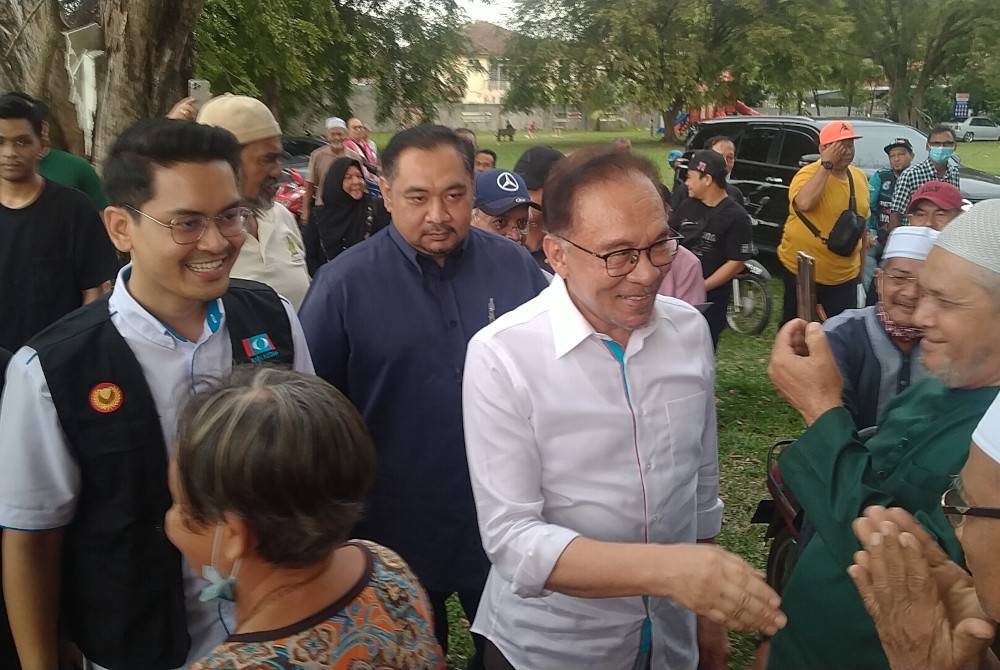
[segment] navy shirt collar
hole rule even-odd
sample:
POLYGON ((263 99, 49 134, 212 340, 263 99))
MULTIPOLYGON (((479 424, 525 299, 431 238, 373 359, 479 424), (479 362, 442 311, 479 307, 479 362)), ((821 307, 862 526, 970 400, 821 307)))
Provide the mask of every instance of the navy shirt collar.
MULTIPOLYGON (((407 259, 423 274, 425 263, 435 267, 440 267, 432 256, 421 253, 404 239, 393 224, 389 226, 388 234, 390 238, 407 259)), ((466 236, 457 248, 446 256, 445 267, 458 262, 468 248, 474 235, 474 231, 470 228, 466 236)))

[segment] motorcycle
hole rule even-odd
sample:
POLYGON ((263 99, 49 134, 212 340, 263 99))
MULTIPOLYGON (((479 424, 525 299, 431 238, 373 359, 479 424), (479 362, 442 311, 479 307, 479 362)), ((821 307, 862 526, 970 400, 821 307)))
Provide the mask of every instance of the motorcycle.
POLYGON ((275 201, 285 206, 293 215, 299 225, 302 225, 301 216, 306 189, 305 180, 298 171, 292 168, 283 168, 284 179, 280 184, 275 196, 275 201))
MULTIPOLYGON (((745 261, 745 271, 732 279, 732 297, 727 308, 727 323, 733 331, 741 334, 756 335, 762 333, 768 325, 772 311, 773 298, 770 287, 771 275, 764 266, 754 259, 745 261)), ((751 225, 755 227, 759 223, 756 215, 770 200, 766 196, 758 202, 747 202, 745 207, 751 216, 751 225)))

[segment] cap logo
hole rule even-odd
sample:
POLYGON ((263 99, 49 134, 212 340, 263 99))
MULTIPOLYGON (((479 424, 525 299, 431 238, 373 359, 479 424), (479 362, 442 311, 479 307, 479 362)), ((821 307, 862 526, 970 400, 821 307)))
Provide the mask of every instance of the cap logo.
POLYGON ((699 161, 695 169, 700 172, 706 172, 707 170, 707 166, 705 162, 703 161, 699 161))
POLYGON ((841 130, 845 132, 850 132, 851 129, 848 123, 841 123, 841 130))
POLYGON ((98 384, 93 387, 88 395, 89 403, 92 409, 100 413, 105 414, 111 413, 117 411, 122 405, 124 398, 122 390, 118 385, 108 382, 104 382, 98 384))
POLYGON ((516 178, 511 172, 503 172, 498 175, 496 183, 501 190, 508 192, 516 192, 519 188, 516 178))

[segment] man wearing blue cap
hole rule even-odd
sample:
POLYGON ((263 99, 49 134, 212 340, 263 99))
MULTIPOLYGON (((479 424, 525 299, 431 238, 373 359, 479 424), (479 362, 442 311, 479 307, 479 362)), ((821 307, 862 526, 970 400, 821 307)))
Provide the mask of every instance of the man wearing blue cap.
POLYGON ((495 169, 477 174, 475 186, 475 197, 472 221, 473 226, 485 231, 501 235, 522 245, 529 228, 529 209, 534 208, 540 210, 540 206, 533 202, 523 178, 513 172, 501 169, 495 169))

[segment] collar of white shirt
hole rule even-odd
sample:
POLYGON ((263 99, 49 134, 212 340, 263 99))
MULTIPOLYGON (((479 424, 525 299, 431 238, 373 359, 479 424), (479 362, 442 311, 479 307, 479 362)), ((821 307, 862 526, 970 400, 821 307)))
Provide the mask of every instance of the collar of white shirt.
MULTIPOLYGON (((551 326, 556 358, 562 358, 590 336, 596 336, 604 341, 611 338, 605 334, 598 332, 579 310, 570 296, 565 281, 557 274, 544 292, 551 318, 551 326)), ((636 352, 640 349, 645 338, 656 329, 659 320, 663 315, 655 308, 648 325, 633 331, 629 339, 626 355, 636 352)))
MULTIPOLYGON (((113 318, 128 325, 129 329, 151 342, 168 349, 175 349, 180 343, 189 341, 174 331, 139 304, 127 289, 127 283, 131 276, 132 266, 128 264, 120 270, 112 293, 109 299, 109 311, 113 318)), ((224 322, 224 309, 220 298, 209 303, 203 333, 196 344, 202 343, 219 330, 224 322)))

